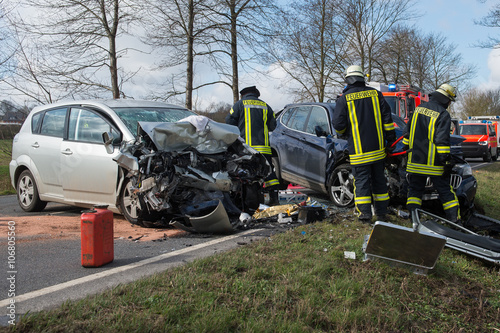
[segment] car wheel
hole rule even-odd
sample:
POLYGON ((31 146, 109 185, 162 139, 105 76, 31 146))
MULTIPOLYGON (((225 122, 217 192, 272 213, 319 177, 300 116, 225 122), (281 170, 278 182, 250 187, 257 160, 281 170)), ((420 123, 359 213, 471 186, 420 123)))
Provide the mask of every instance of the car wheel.
POLYGON ((272 159, 273 166, 275 171, 275 173, 280 184, 279 185, 279 189, 282 190, 287 189, 287 188, 289 184, 288 182, 282 179, 281 168, 279 161, 279 157, 277 156, 273 156, 272 159))
POLYGON ((132 189, 132 183, 131 179, 126 179, 122 188, 119 199, 120 210, 124 216, 130 223, 142 225, 140 222, 140 217, 143 205, 138 195, 132 189))
POLYGON ((491 150, 489 149, 483 157, 483 161, 486 162, 491 162, 492 158, 491 150))
POLYGON ((328 193, 332 201, 336 206, 341 207, 352 207, 354 204, 354 180, 351 167, 349 164, 343 164, 335 168, 328 181, 328 193))
POLYGON ((499 154, 499 150, 497 146, 496 153, 495 155, 492 155, 492 159, 493 161, 497 161, 499 154))
POLYGON ((20 175, 17 182, 16 193, 17 191, 17 198, 20 206, 24 211, 29 212, 37 212, 42 211, 46 207, 47 203, 46 201, 42 201, 39 197, 38 189, 34 178, 32 174, 29 170, 24 170, 20 175))

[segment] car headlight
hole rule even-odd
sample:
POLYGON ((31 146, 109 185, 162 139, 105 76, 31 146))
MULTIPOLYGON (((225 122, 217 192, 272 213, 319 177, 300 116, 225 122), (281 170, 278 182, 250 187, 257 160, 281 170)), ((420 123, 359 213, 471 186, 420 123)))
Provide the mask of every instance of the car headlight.
POLYGON ((457 164, 453 167, 453 171, 462 176, 463 177, 473 176, 472 175, 472 169, 470 165, 468 164, 457 164))
POLYGON ((487 145, 487 142, 485 141, 479 141, 478 144, 481 145, 487 145))

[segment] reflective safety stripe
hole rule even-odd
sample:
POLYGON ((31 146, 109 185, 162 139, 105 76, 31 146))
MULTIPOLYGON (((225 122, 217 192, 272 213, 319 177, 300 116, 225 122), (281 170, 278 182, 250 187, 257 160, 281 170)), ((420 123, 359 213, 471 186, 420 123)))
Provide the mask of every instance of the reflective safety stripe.
POLYGON ((358 127, 358 123, 355 106, 354 101, 350 101, 347 103, 348 105, 349 116, 350 118, 352 135, 353 143, 355 150, 355 154, 360 154, 362 153, 362 149, 360 136, 358 127))
POLYGON ((402 143, 405 145, 409 145, 409 139, 405 138, 403 138, 402 143))
POLYGON ((265 146, 269 146, 269 133, 267 125, 268 112, 267 107, 263 110, 263 118, 264 130, 264 134, 265 146))
POLYGON ((444 210, 446 210, 454 207, 459 206, 459 204, 458 200, 453 200, 442 204, 444 210))
POLYGON ((365 164, 373 162, 384 159, 386 156, 385 148, 380 150, 374 151, 366 153, 359 154, 349 155, 351 165, 356 165, 365 164))
POLYGON ((443 166, 438 166, 426 165, 414 163, 409 162, 407 165, 406 171, 412 173, 414 173, 426 175, 432 175, 439 176, 443 174, 444 168, 443 166))
POLYGON ((380 107, 378 97, 378 93, 376 96, 372 97, 373 109, 377 134, 379 145, 379 149, 383 149, 384 147, 383 132, 382 126, 381 113, 379 107, 380 107))
POLYGON ((371 204, 372 200, 373 199, 369 196, 365 196, 367 197, 356 197, 355 200, 355 204, 371 204))
POLYGON ((396 129, 394 127, 394 123, 390 123, 388 124, 383 124, 385 132, 386 131, 388 131, 396 129))
POLYGON ((373 194, 374 201, 385 201, 390 199, 389 194, 387 193, 383 193, 385 194, 373 194))
POLYGON ((431 118, 430 122, 429 123, 428 132, 429 138, 428 136, 429 143, 428 152, 428 156, 427 165, 434 165, 436 151, 436 147, 433 141, 434 136, 435 132, 435 126, 436 118, 431 118))
POLYGON ((250 145, 252 148, 263 154, 269 155, 272 154, 271 149, 269 146, 254 146, 250 145))
POLYGON ((416 197, 408 197, 407 200, 407 205, 412 204, 421 206, 422 202, 422 200, 420 198, 416 197))
POLYGON ((450 146, 436 146, 437 150, 438 153, 443 154, 450 153, 450 146))
POLYGON ((273 180, 269 180, 265 182, 264 183, 264 187, 268 187, 276 185, 279 185, 279 183, 278 179, 271 179, 273 180))
POLYGON ((340 133, 341 134, 345 133, 345 132, 347 128, 345 128, 341 130, 337 130, 336 128, 336 132, 340 133))
POLYGON ((249 107, 245 107, 244 109, 245 121, 245 141, 247 144, 251 146, 252 144, 252 142, 251 137, 252 139, 251 130, 251 111, 249 107))

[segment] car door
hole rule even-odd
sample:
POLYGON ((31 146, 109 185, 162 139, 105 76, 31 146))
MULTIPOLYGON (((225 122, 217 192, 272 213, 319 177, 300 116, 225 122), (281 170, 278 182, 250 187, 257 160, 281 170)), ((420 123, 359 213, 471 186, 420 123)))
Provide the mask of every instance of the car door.
POLYGON ((310 112, 311 106, 299 106, 287 111, 291 113, 283 115, 289 117, 278 135, 281 137, 278 149, 280 156, 280 165, 283 173, 290 173, 297 177, 301 177, 299 170, 301 163, 299 160, 303 155, 304 143, 304 133, 306 122, 310 112))
POLYGON ((65 200, 76 203, 97 204, 103 204, 114 205, 116 201, 116 186, 118 175, 118 165, 113 159, 120 152, 116 148, 112 154, 107 153, 102 137, 102 133, 111 131, 117 133, 116 129, 96 111, 79 107, 72 107, 69 112, 68 131, 67 139, 62 142, 60 148, 60 157, 62 180, 62 184, 65 200))
POLYGON ((311 107, 309 116, 307 120, 305 129, 300 138, 302 145, 302 149, 298 153, 298 164, 297 166, 298 172, 304 176, 311 188, 317 189, 325 184, 326 180, 326 166, 331 140, 328 140, 326 136, 322 136, 318 137, 316 133, 316 129, 319 125, 326 135, 331 135, 330 122, 326 109, 323 106, 315 105, 311 107))
POLYGON ((67 108, 63 107, 45 111, 40 117, 40 123, 36 122, 36 128, 33 128, 33 135, 30 139, 29 155, 32 163, 31 168, 34 175, 40 180, 37 184, 39 192, 42 196, 56 197, 61 198, 63 194, 62 187, 61 167, 59 159, 60 155, 60 146, 63 140, 67 108))

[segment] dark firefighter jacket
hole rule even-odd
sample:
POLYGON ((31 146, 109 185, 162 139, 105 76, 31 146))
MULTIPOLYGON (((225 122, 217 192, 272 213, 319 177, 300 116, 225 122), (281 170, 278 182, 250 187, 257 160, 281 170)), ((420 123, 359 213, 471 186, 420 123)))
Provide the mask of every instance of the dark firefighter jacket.
POLYGON ((258 99, 256 95, 250 93, 243 96, 241 100, 237 101, 233 106, 225 120, 227 124, 238 126, 240 132, 240 136, 244 139, 247 144, 261 153, 271 155, 271 149, 269 143, 269 132, 275 129, 276 125, 276 121, 274 113, 270 106, 264 102, 258 99))
POLYGON ((444 164, 448 160, 450 152, 450 135, 451 117, 446 108, 449 100, 442 94, 436 92, 430 95, 430 100, 419 105, 411 116, 405 128, 403 142, 409 149, 408 157, 407 172, 425 175, 438 176, 442 175, 444 170, 444 164))
POLYGON ((336 131, 341 135, 348 135, 348 140, 350 161, 351 165, 363 165, 370 164, 383 159, 386 157, 385 146, 386 139, 390 143, 394 142, 396 138, 390 107, 383 97, 382 93, 377 90, 370 87, 366 87, 363 82, 357 82, 352 85, 348 85, 344 90, 342 95, 337 100, 333 118, 333 125, 336 131))

